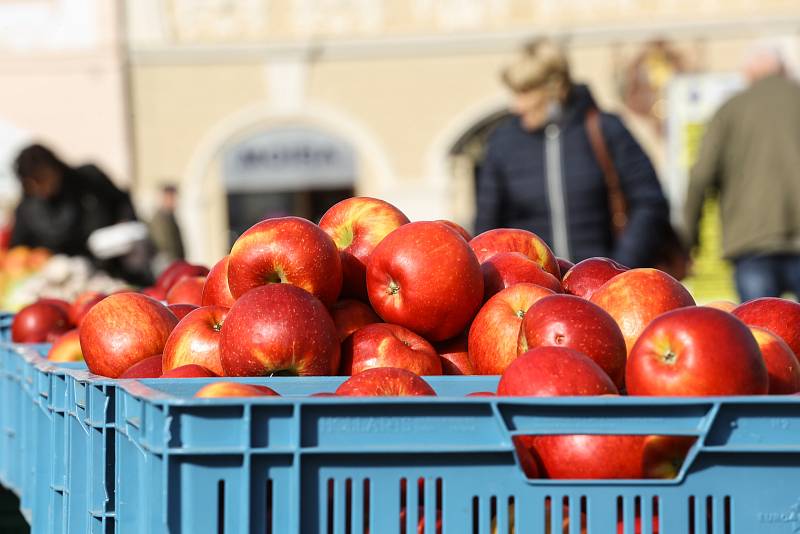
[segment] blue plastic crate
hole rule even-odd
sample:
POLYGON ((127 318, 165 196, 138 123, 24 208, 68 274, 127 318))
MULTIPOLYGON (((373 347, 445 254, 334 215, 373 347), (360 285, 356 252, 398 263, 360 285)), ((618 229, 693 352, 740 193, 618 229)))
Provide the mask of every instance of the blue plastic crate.
POLYGON ((15 492, 22 502, 23 512, 27 513, 30 509, 23 493, 23 487, 26 462, 25 454, 29 451, 29 441, 32 437, 32 424, 31 415, 33 408, 33 391, 31 385, 34 378, 33 364, 23 355, 25 351, 30 350, 45 355, 51 345, 45 344, 22 344, 0 343, 0 358, 3 370, 1 391, 2 403, 0 409, 3 428, 0 437, 0 483, 15 492))
POLYGON ((3 353, 8 349, 7 345, 10 341, 11 331, 11 325, 13 321, 13 314, 5 313, 0 313, 0 484, 5 484, 5 457, 6 459, 5 449, 7 445, 7 441, 5 437, 6 425, 6 408, 7 404, 6 399, 6 383, 5 360, 3 353))
POLYGON ((115 392, 119 381, 95 375, 85 370, 69 370, 66 375, 67 384, 66 415, 66 444, 68 456, 63 475, 63 506, 62 511, 66 532, 95 533, 108 534, 114 532, 115 496, 114 476, 115 460, 115 392))
POLYGON ((11 342, 11 326, 13 322, 14 314, 9 313, 5 312, 0 312, 0 342, 11 342))
POLYGON ((31 379, 29 385, 33 399, 30 418, 32 431, 26 434, 27 440, 24 457, 24 470, 21 506, 27 513, 33 532, 51 534, 66 532, 63 520, 63 492, 59 495, 57 489, 61 480, 56 476, 68 462, 68 450, 65 446, 66 440, 66 427, 64 422, 67 393, 66 378, 68 370, 78 370, 86 368, 84 363, 55 363, 47 360, 34 351, 29 351, 23 355, 29 365, 31 379))
POLYGON ((319 398, 292 396, 334 390, 342 378, 297 379, 293 378, 237 379, 242 382, 266 384, 286 396, 281 398, 199 399, 190 397, 209 380, 150 380, 123 382, 117 392, 117 530, 118 534, 159 532, 360 533, 400 534, 416 532, 420 509, 425 518, 426 534, 437 532, 434 519, 441 514, 443 534, 506 532, 541 534, 559 532, 563 519, 569 518, 568 533, 580 534, 582 520, 590 534, 616 534, 619 509, 626 534, 634 534, 634 517, 641 516, 641 534, 653 534, 653 518, 657 510, 662 534, 795 534, 800 524, 800 397, 660 398, 464 398, 466 392, 495 389, 497 377, 433 377, 428 380, 441 396, 437 398, 319 398), (655 434, 699 437, 676 480, 559 481, 526 479, 518 463, 511 439, 520 434, 655 434), (401 516, 402 503, 425 502, 421 508, 409 505, 401 516))

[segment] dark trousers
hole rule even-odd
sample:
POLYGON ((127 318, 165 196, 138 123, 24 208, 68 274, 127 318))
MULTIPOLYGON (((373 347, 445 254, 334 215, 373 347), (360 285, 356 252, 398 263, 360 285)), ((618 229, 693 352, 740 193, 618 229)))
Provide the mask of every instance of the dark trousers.
POLYGON ((734 262, 736 287, 742 302, 761 297, 779 297, 786 292, 793 293, 796 298, 800 298, 800 255, 786 254, 773 254, 769 255, 748 255, 737 258, 734 262))

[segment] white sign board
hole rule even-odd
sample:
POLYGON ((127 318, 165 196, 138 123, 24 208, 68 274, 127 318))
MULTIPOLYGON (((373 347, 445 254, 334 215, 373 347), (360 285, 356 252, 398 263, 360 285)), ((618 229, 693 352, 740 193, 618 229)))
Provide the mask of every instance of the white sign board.
POLYGON ((223 174, 227 192, 294 191, 308 189, 331 189, 351 187, 356 177, 355 153, 349 144, 324 132, 304 127, 283 127, 260 132, 234 144, 223 152, 223 174))

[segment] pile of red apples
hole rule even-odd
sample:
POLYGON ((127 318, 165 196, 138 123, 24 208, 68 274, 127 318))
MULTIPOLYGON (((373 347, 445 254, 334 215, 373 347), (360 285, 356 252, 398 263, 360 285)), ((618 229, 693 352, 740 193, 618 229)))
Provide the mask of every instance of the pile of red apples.
MULTIPOLYGON (((508 228, 492 230, 471 238, 463 228, 449 221, 410 222, 398 208, 376 198, 356 197, 335 204, 317 224, 298 217, 273 218, 257 223, 238 238, 230 252, 210 269, 177 261, 161 275, 156 285, 138 292, 83 296, 75 303, 40 301, 19 312, 13 323, 14 342, 42 342, 71 329, 54 346, 50 357, 61 361, 83 357, 92 373, 113 378, 351 375, 333 394, 371 396, 436 395, 422 375, 501 375, 497 391, 474 394, 512 396, 707 396, 793 394, 800 392, 800 303, 774 298, 759 299, 736 306, 726 301, 699 307, 681 283, 656 269, 629 269, 607 258, 591 258, 574 265, 555 257, 544 241, 529 231, 508 228)), ((692 440, 659 436, 529 436, 516 442, 522 460, 530 453, 528 474, 564 478, 641 478, 662 471, 667 457, 684 455, 692 440)), ((278 395, 267 387, 217 381, 199 392, 199 396, 278 395)))

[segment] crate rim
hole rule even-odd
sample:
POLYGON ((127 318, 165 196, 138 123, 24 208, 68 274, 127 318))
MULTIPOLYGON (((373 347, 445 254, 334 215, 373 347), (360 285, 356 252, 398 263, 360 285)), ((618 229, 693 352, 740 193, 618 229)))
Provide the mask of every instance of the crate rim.
MULTIPOLYGON (((178 406, 240 405, 245 404, 268 405, 293 405, 301 402, 316 405, 363 404, 365 399, 369 399, 371 404, 389 405, 406 404, 494 404, 557 407, 596 407, 619 406, 633 407, 662 406, 688 407, 742 404, 757 405, 787 404, 800 406, 800 394, 775 395, 684 397, 646 396, 551 396, 547 397, 515 396, 472 397, 462 396, 389 396, 357 397, 353 396, 319 397, 304 395, 204 398, 176 396, 150 386, 157 384, 173 385, 174 384, 228 382, 252 383, 254 379, 262 378, 267 381, 265 385, 271 383, 288 385, 297 379, 328 384, 332 379, 345 377, 324 376, 320 377, 241 377, 154 379, 124 379, 115 381, 121 389, 130 394, 158 404, 178 406)), ((462 376, 427 376, 422 378, 444 382, 465 380, 462 376)), ((68 370, 69 374, 82 371, 68 370)))

